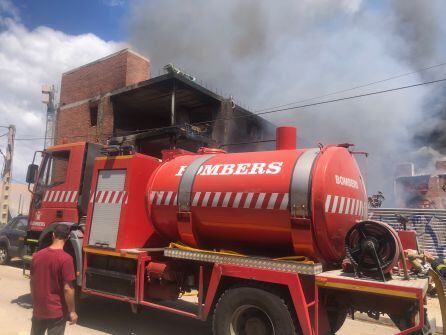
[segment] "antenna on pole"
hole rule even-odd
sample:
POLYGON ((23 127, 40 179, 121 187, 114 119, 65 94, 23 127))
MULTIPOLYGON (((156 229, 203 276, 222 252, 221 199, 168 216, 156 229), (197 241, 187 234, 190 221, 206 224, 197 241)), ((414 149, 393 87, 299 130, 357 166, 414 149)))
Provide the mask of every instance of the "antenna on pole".
POLYGON ((8 127, 8 140, 5 154, 0 149, 0 153, 2 154, 4 161, 3 169, 1 173, 1 186, 0 209, 0 225, 4 225, 8 222, 9 218, 9 196, 11 183, 12 171, 12 165, 14 149, 15 127, 13 124, 8 127))
POLYGON ((42 85, 42 101, 47 107, 47 113, 46 124, 44 144, 44 148, 46 148, 53 145, 54 141, 55 120, 56 114, 55 93, 55 89, 54 85, 42 85))

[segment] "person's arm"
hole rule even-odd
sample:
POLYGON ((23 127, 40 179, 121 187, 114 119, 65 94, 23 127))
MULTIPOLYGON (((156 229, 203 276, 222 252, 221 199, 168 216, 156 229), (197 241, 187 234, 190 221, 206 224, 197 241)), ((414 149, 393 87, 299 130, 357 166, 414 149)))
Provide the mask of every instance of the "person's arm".
POLYGON ((70 324, 76 324, 78 317, 75 311, 75 290, 73 284, 75 278, 74 267, 73 262, 71 257, 67 257, 65 261, 62 264, 62 277, 64 284, 63 288, 64 294, 64 298, 67 306, 69 319, 70 319, 70 324))
POLYGON ((66 282, 64 285, 64 296, 68 311, 70 320, 70 324, 75 324, 77 321, 78 317, 75 311, 75 290, 73 284, 70 282, 66 282))
POLYGON ((34 271, 33 270, 33 261, 31 262, 30 271, 30 291, 32 299, 33 297, 33 291, 32 286, 33 276, 32 276, 34 271))

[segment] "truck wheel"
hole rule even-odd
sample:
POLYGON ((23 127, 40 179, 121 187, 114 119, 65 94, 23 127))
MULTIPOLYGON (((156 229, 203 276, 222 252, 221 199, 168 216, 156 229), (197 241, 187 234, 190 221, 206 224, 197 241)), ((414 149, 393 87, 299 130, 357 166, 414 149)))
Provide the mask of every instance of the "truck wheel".
POLYGON ((10 258, 7 246, 1 245, 0 248, 0 265, 3 265, 8 263, 10 259, 10 258))
POLYGON ((220 298, 214 310, 213 323, 213 335, 286 335, 297 334, 293 318, 284 300, 278 296, 261 289, 249 287, 242 287, 227 290, 220 298))
POLYGON ((343 325, 345 321, 348 314, 347 310, 340 308, 336 311, 330 311, 326 314, 328 314, 328 319, 331 330, 331 334, 335 334, 343 325))

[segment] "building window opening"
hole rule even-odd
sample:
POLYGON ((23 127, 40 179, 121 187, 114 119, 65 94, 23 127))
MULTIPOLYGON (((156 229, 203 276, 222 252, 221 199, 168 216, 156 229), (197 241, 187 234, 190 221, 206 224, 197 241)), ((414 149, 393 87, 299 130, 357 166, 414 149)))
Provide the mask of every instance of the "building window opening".
POLYGON ((98 105, 96 104, 94 105, 90 105, 90 126, 93 127, 97 126, 98 114, 98 105))

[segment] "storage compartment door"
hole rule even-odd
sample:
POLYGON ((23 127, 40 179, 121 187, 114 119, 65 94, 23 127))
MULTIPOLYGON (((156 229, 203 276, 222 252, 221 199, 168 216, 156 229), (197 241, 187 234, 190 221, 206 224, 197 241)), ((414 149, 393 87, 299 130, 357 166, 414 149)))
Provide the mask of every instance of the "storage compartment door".
POLYGON ((125 185, 126 170, 101 170, 98 174, 98 178, 96 190, 93 200, 93 210, 89 240, 89 245, 94 246, 108 248, 115 248, 119 226, 122 205, 126 202, 127 195, 124 189, 125 185))

